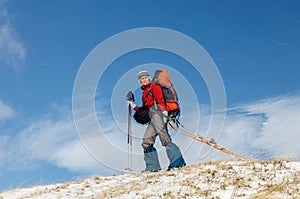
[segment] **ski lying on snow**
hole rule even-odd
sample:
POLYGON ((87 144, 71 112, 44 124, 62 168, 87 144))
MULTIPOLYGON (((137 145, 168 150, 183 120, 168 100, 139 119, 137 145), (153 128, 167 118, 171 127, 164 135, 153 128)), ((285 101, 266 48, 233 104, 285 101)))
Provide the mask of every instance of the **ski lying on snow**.
POLYGON ((210 139, 208 140, 198 135, 193 134, 189 132, 179 128, 175 128, 170 121, 169 123, 168 123, 171 129, 179 133, 187 136, 192 138, 193 139, 203 143, 211 147, 229 155, 230 156, 239 160, 246 161, 247 159, 242 156, 231 151, 226 148, 219 145, 213 140, 215 139, 210 139))

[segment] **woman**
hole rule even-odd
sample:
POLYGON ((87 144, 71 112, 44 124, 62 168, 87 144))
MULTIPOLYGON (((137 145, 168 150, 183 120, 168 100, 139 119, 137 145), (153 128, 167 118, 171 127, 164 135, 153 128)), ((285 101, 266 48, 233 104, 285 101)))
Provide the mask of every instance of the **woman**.
MULTIPOLYGON (((147 127, 143 138, 142 145, 144 152, 144 158, 146 166, 145 171, 157 171, 161 170, 160 164, 158 158, 157 152, 154 146, 155 140, 158 135, 162 144, 162 145, 166 147, 166 152, 170 162, 168 169, 176 168, 181 167, 186 165, 181 153, 177 145, 173 143, 167 129, 167 123, 168 113, 166 110, 164 98, 161 87, 158 85, 151 82, 151 78, 149 72, 145 70, 138 72, 138 77, 141 87, 143 91, 142 98, 143 105, 141 106, 146 106, 149 110, 150 121, 147 127)), ((139 107, 131 102, 130 102, 133 109, 137 111, 139 107)))

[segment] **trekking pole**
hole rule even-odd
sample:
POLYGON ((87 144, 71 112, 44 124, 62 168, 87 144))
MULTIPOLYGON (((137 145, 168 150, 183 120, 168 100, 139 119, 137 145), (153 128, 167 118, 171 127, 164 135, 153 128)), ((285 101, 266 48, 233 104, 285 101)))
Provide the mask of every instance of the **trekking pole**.
POLYGON ((132 121, 131 116, 132 118, 132 110, 131 106, 129 102, 132 101, 134 102, 134 96, 132 92, 133 91, 129 91, 127 95, 126 99, 128 103, 128 134, 127 138, 128 150, 128 167, 124 169, 130 172, 134 171, 133 170, 132 167, 132 121))
POLYGON ((208 140, 198 135, 196 135, 183 129, 177 128, 174 127, 170 121, 169 120, 168 124, 172 130, 173 130, 179 133, 189 137, 193 139, 208 145, 209 146, 222 152, 225 153, 230 156, 239 160, 244 161, 246 161, 249 160, 240 155, 233 152, 228 149, 217 144, 214 139, 210 139, 208 140))

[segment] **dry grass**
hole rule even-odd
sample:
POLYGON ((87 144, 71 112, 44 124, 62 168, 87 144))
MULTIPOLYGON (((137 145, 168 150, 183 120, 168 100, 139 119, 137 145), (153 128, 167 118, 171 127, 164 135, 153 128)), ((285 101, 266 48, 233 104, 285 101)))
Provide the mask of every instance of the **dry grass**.
MULTIPOLYGON (((117 176, 105 177, 96 177, 58 185, 54 185, 44 188, 35 189, 35 192, 28 192, 20 198, 50 198, 60 198, 62 197, 69 198, 137 198, 141 199, 145 198, 193 198, 215 198, 213 199, 224 198, 225 193, 227 198, 251 198, 255 199, 276 198, 281 198, 300 199, 300 169, 291 168, 292 161, 288 159, 281 159, 279 160, 274 159, 266 161, 256 160, 243 162, 239 161, 216 161, 188 166, 177 170, 169 171, 163 171, 155 173, 149 173, 129 174, 117 176)), ((0 192, 0 198, 3 197, 0 192)))

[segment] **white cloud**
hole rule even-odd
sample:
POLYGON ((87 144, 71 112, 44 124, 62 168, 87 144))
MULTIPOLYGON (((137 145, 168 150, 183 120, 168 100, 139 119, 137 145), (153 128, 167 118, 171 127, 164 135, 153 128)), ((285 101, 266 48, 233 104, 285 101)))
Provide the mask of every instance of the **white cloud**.
POLYGON ((20 67, 26 56, 26 50, 23 43, 19 39, 15 30, 11 23, 8 13, 4 5, 3 1, 0 1, 0 60, 4 61, 7 65, 16 69, 20 67))
MULTIPOLYGON (((227 114, 225 123, 222 134, 219 140, 217 140, 219 144, 230 149, 239 154, 257 158, 275 157, 288 157, 300 160, 300 147, 299 143, 300 133, 300 95, 295 95, 291 96, 281 96, 274 98, 270 98, 234 107, 229 110, 227 114)), ((215 150, 214 149, 204 160, 213 159, 227 158, 229 157, 215 150)), ((196 141, 188 151, 199 151, 203 144, 197 144, 196 141)), ((193 163, 199 161, 199 156, 195 157, 191 152, 190 157, 193 163)), ((203 117, 206 118, 210 117, 210 114, 203 117)))
POLYGON ((253 141, 253 146, 258 148, 262 148, 267 150, 274 156, 283 156, 285 155, 290 156, 299 160, 300 158, 300 147, 299 143, 300 133, 300 98, 299 94, 294 96, 282 96, 261 101, 251 104, 241 108, 246 111, 251 115, 264 114, 265 120, 261 124, 261 128, 256 130, 260 130, 260 134, 253 141))
POLYGON ((65 146, 61 147, 52 154, 51 160, 58 166, 64 168, 66 168, 72 171, 91 172, 95 172, 99 167, 99 162, 95 162, 97 161, 91 157, 89 153, 85 150, 83 145, 82 144, 78 139, 74 139, 74 140, 68 142, 65 146))
MULTIPOLYGON (((269 156, 275 157, 287 155, 300 160, 300 145, 298 145, 300 124, 299 120, 300 116, 300 95, 293 96, 281 96, 234 107, 228 111, 224 128, 221 137, 217 140, 219 144, 232 150, 242 155, 252 155, 255 153, 259 153, 261 149, 267 151, 269 156)), ((55 107, 61 110, 59 119, 50 119, 46 117, 40 119, 32 122, 15 137, 0 136, 0 141, 1 147, 0 154, 1 166, 8 165, 12 168, 20 170, 34 168, 40 164, 40 161, 48 162, 59 167, 82 173, 108 172, 112 171, 91 157, 91 156, 84 148, 77 135, 73 120, 71 116, 71 111, 62 107, 55 107)), ((101 124, 106 134, 105 136, 88 131, 87 136, 84 140, 93 155, 102 158, 106 165, 119 166, 118 169, 124 169, 127 165, 127 148, 126 121, 118 126, 123 129, 118 128, 114 121, 110 119, 109 121, 104 114, 105 120, 101 124)), ((190 164, 213 159, 224 159, 229 157, 218 151, 214 150, 206 156, 200 158, 199 151, 205 149, 205 145, 196 141, 191 142, 191 139, 182 135, 176 135, 173 133, 174 142, 178 144, 183 152, 187 163, 190 164)), ((144 127, 134 125, 133 162, 135 171, 143 170, 144 164, 141 143, 141 137, 145 129, 144 127)), ((205 136, 205 128, 207 128, 211 116, 208 112, 204 111, 208 114, 202 114, 201 119, 200 135, 205 136)), ((159 139, 157 139, 156 146, 159 151, 161 163, 164 167, 168 165, 168 160, 165 153, 164 147, 161 146, 159 139)), ((192 128, 196 126, 195 121, 191 120, 186 120, 193 114, 190 110, 190 116, 186 111, 184 117, 186 118, 184 124, 187 130, 194 132, 192 128)), ((265 154, 257 154, 258 158, 265 154)))
MULTIPOLYGON (((235 106, 231 108, 227 111, 226 120, 220 137, 216 139, 217 143, 241 155, 251 158, 268 158, 272 157, 276 158, 287 157, 300 160, 300 145, 298 144, 300 136, 300 94, 281 96, 273 98, 269 98, 251 103, 235 106)), ((204 161, 226 159, 232 159, 231 157, 217 150, 212 149, 204 144, 194 140, 192 144, 182 135, 176 135, 175 141, 180 147, 188 164, 192 164, 204 161)), ((184 129, 202 136, 209 139, 211 135, 206 135, 211 115, 204 105, 201 109, 201 115, 199 131, 195 132, 195 125, 190 125, 189 120, 183 122, 184 129)), ((186 115, 188 118, 198 113, 189 112, 192 115, 186 115)))
MULTIPOLYGON (((0 154, 1 162, 0 167, 3 166, 7 169, 20 170, 33 169, 39 166, 41 162, 47 162, 61 168, 65 168, 71 171, 84 172, 95 172, 99 167, 99 163, 90 156, 84 148, 77 135, 71 112, 66 110, 60 112, 60 119, 56 119, 42 118, 33 122, 15 136, 0 136, 1 149, 0 154)), ((64 106, 59 108, 64 109, 64 106)))
POLYGON ((25 146, 23 150, 27 152, 30 157, 35 160, 43 160, 51 163, 59 167, 65 168, 74 171, 89 172, 89 170, 94 170, 100 165, 97 161, 92 158, 84 148, 77 135, 74 123, 71 116, 58 121, 43 120, 36 122, 22 132, 18 139, 20 145, 25 146))
POLYGON ((12 118, 14 116, 14 112, 11 107, 10 107, 7 105, 0 99, 0 121, 3 120, 12 118))

